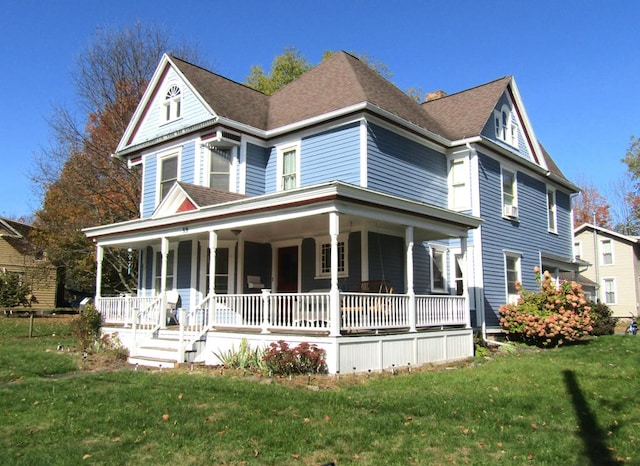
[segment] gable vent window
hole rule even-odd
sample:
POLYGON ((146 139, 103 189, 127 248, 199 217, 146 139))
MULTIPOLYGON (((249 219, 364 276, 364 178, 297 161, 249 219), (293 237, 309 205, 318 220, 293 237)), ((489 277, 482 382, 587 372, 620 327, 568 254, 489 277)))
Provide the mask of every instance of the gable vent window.
POLYGON ((172 85, 168 90, 165 96, 165 101, 164 105, 165 109, 165 122, 171 121, 177 119, 181 117, 181 92, 180 88, 176 85, 172 85))
POLYGON ((497 139, 515 147, 519 146, 519 128, 513 117, 511 109, 505 104, 500 111, 496 110, 494 113, 495 130, 497 139))

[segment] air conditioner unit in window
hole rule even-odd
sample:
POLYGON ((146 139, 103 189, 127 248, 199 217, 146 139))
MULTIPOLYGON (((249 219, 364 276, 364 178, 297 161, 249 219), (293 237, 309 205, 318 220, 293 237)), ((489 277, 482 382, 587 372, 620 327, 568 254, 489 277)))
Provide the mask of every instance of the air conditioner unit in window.
POLYGON ((513 205, 505 205, 503 209, 504 216, 512 218, 517 218, 518 216, 518 207, 513 205))

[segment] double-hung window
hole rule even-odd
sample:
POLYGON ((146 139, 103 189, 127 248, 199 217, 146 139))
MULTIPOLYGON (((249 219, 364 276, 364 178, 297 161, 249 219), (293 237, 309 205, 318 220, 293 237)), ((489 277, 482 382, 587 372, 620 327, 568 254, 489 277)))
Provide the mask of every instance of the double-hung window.
MULTIPOLYGON (((169 250, 167 255, 166 290, 169 291, 174 289, 175 267, 175 250, 169 250)), ((162 255, 160 251, 157 251, 155 257, 155 290, 158 295, 161 291, 162 265, 162 255)))
POLYGON ((229 148, 223 148, 211 147, 210 150, 209 187, 221 190, 228 191, 230 190, 230 178, 232 159, 232 150, 229 148))
POLYGON ((457 210, 464 210, 469 208, 468 174, 467 161, 465 158, 459 158, 451 160, 449 170, 449 190, 450 208, 457 210))
POLYGON ((277 170, 278 174, 277 187, 278 191, 283 191, 293 189, 300 186, 300 143, 289 145, 279 147, 277 151, 277 170))
POLYGON ((160 200, 164 199, 171 188, 176 182, 178 178, 178 155, 173 155, 161 158, 159 162, 160 166, 160 185, 159 189, 160 193, 160 200))
POLYGON ((614 278, 603 278, 603 296, 605 304, 616 304, 616 286, 614 278))
MULTIPOLYGON (((316 277, 329 277, 331 274, 331 245, 329 237, 316 238, 316 277)), ((345 237, 339 237, 337 245, 337 264, 338 274, 340 277, 344 277, 348 276, 348 244, 345 237)))
POLYGON ((601 265, 611 265, 614 263, 613 256, 613 247, 611 239, 603 239, 600 241, 601 261, 601 265))
POLYGON ((503 216, 513 218, 517 218, 518 216, 517 197, 516 178, 516 172, 505 169, 502 169, 502 198, 503 216))
POLYGON ((521 280, 521 272, 520 255, 515 253, 509 253, 505 252, 505 279, 507 303, 513 303, 517 302, 519 296, 518 293, 517 285, 521 280))
POLYGON ((446 251, 441 249, 431 248, 431 288, 433 292, 444 292, 446 288, 446 251))
POLYGON ((556 198, 554 190, 548 189, 547 192, 547 208, 548 226, 548 230, 555 233, 557 231, 556 226, 557 222, 556 215, 556 198))

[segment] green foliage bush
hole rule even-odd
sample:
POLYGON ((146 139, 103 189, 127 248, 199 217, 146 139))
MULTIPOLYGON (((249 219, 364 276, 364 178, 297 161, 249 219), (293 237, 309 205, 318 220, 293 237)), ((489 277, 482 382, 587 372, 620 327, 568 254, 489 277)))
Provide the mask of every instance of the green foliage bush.
POLYGON ((5 307, 9 308, 13 307, 22 306, 28 307, 31 303, 30 298, 31 289, 23 280, 20 274, 8 272, 4 273, 0 273, 0 307, 5 307))
POLYGON ((273 342, 265 351, 263 359, 267 369, 276 375, 306 374, 313 373, 325 373, 327 370, 325 358, 326 352, 315 345, 304 342, 292 349, 283 339, 277 342, 273 342))
POLYGON ((510 336, 529 344, 549 347, 562 345, 563 343, 578 340, 592 331, 590 307, 585 299, 581 285, 575 282, 566 281, 558 284, 547 270, 542 275, 537 267, 533 270, 541 289, 537 292, 528 291, 518 284, 519 298, 516 304, 506 304, 500 307, 501 318, 500 322, 503 328, 510 336))
POLYGON ((590 313, 592 321, 592 325, 593 329, 590 333, 597 336, 614 334, 616 323, 616 318, 611 317, 612 311, 605 303, 600 303, 590 302, 589 305, 591 309, 590 313))
POLYGON ((219 352, 213 352, 216 357, 222 362, 225 367, 232 369, 239 369, 253 371, 253 370, 262 371, 264 368, 263 356, 264 350, 257 348, 251 348, 246 339, 242 338, 239 349, 236 351, 232 344, 231 350, 219 352))
POLYGON ((102 325, 102 315, 91 305, 87 305, 82 310, 78 316, 72 320, 70 325, 72 334, 77 340, 81 350, 86 351, 92 347, 100 338, 100 333, 102 325))

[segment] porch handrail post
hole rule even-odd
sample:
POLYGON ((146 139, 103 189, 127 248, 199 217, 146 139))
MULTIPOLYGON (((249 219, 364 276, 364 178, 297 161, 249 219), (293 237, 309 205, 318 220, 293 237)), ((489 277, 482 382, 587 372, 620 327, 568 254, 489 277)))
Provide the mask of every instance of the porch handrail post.
POLYGON ((218 243, 218 238, 217 231, 213 230, 209 230, 209 287, 208 291, 209 301, 209 326, 216 324, 216 315, 217 301, 215 293, 216 258, 218 243))
POLYGON ((331 212, 329 216, 330 245, 331 265, 330 307, 329 305, 331 319, 330 332, 330 336, 339 336, 341 324, 340 313, 340 292, 338 286, 338 246, 339 224, 339 215, 335 212, 331 212))
POLYGON ((137 346, 137 328, 138 312, 137 310, 133 313, 132 318, 132 325, 133 345, 135 349, 137 346))
POLYGON ((184 362, 185 347, 184 340, 185 342, 184 335, 184 329, 186 321, 186 310, 183 308, 179 308, 178 314, 179 316, 179 337, 178 360, 180 362, 184 362))
POLYGON ((406 273, 407 293, 409 298, 408 303, 409 332, 417 332, 416 319, 416 300, 414 286, 414 265, 413 258, 414 236, 414 228, 411 226, 407 226, 405 230, 406 258, 406 273))
POLYGON ((468 252, 467 237, 465 236, 460 238, 461 242, 461 249, 463 265, 462 270, 464 271, 463 278, 463 293, 464 303, 465 323, 467 328, 471 328, 471 315, 469 297, 468 283, 469 283, 468 279, 471 275, 468 258, 468 252))
POLYGON ((161 237, 161 273, 160 288, 161 298, 161 308, 159 314, 160 320, 159 324, 162 329, 166 328, 167 320, 167 298, 166 294, 167 290, 167 269, 168 265, 169 243, 168 237, 161 237))
POLYGON ((268 317, 270 312, 269 307, 271 291, 270 289, 262 289, 261 292, 262 313, 261 332, 262 334, 270 333, 268 329, 269 325, 269 321, 268 317))

